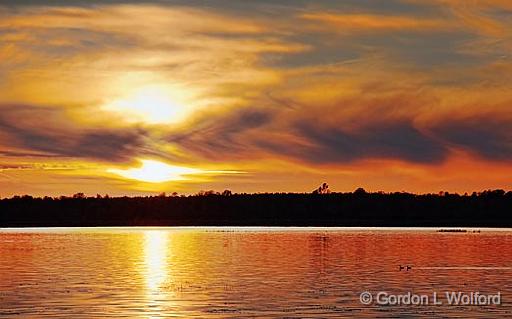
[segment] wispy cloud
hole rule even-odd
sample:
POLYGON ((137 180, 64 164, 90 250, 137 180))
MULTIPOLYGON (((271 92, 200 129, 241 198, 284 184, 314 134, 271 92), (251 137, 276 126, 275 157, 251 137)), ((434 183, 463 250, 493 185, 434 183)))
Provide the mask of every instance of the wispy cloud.
POLYGON ((54 157, 58 156, 62 157, 79 158, 104 161, 128 161, 138 154, 146 153, 144 141, 148 134, 144 129, 136 127, 108 127, 102 126, 96 127, 88 125, 81 127, 79 122, 73 120, 68 110, 57 107, 44 107, 28 105, 10 105, 0 104, 0 139, 6 148, 11 148, 35 152, 43 156, 54 157))
POLYGON ((448 31, 450 27, 455 27, 452 23, 446 20, 429 18, 393 15, 357 14, 334 13, 322 12, 306 13, 300 15, 302 19, 313 21, 316 25, 311 27, 319 31, 350 34, 352 32, 364 31, 379 32, 402 31, 409 31, 413 30, 418 31, 426 31, 431 32, 438 29, 448 31))

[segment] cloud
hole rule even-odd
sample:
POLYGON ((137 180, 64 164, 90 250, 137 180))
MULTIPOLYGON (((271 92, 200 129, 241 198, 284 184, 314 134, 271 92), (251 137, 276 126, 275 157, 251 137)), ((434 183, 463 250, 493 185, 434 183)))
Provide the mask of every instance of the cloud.
POLYGON ((225 160, 228 158, 232 160, 254 156, 257 152, 251 139, 264 130, 266 125, 272 123, 275 111, 267 109, 251 109, 246 108, 219 114, 207 113, 201 114, 190 121, 183 127, 172 130, 168 135, 168 141, 191 153, 210 160, 225 160))
POLYGON ((220 160, 231 161, 261 158, 281 158, 310 165, 321 164, 343 164, 370 159, 394 159, 412 163, 431 164, 442 162, 448 156, 448 150, 442 143, 415 126, 413 113, 406 108, 411 104, 410 97, 393 96, 386 99, 372 100, 340 100, 333 106, 323 106, 319 104, 299 104, 294 108, 285 107, 273 108, 252 107, 240 110, 230 110, 221 114, 209 114, 197 118, 183 128, 173 132, 168 140, 186 152, 207 160, 220 160), (374 108, 370 115, 367 110, 374 108))
POLYGON ((222 113, 209 113, 196 118, 190 123, 170 133, 168 141, 182 150, 184 154, 193 154, 197 161, 250 161, 273 158, 302 163, 307 166, 328 165, 341 166, 367 160, 396 160, 413 164, 434 166, 443 163, 457 150, 463 149, 487 160, 500 161, 509 161, 512 154, 512 121, 505 120, 497 107, 490 100, 486 113, 473 108, 471 117, 465 119, 460 117, 466 107, 464 103, 449 106, 460 115, 454 116, 449 112, 441 112, 441 103, 446 97, 434 95, 434 91, 422 94, 406 94, 398 86, 374 85, 365 88, 381 90, 379 94, 368 92, 366 98, 339 98, 329 106, 319 102, 299 100, 293 107, 256 107, 226 111, 222 113))
POLYGON ((441 139, 445 140, 449 146, 463 149, 488 160, 503 161, 510 161, 512 158, 512 118, 505 116, 498 117, 498 115, 491 117, 487 115, 467 118, 451 118, 436 124, 431 128, 432 132, 441 139))
POLYGON ((399 31, 422 30, 430 32, 435 29, 441 29, 448 30, 451 25, 449 21, 437 19, 409 16, 378 15, 372 14, 349 14, 339 13, 314 12, 302 14, 300 17, 313 22, 317 24, 317 30, 328 32, 334 32, 349 33, 353 31, 362 31, 366 30, 377 31, 399 31), (325 28, 325 26, 335 27, 337 29, 325 28))
POLYGON ((270 117, 264 115, 264 121, 259 120, 251 126, 250 121, 237 116, 237 126, 232 126, 219 117, 215 122, 223 124, 199 128, 192 133, 178 134, 169 139, 187 151, 208 160, 233 160, 265 158, 286 158, 293 161, 311 164, 335 164, 343 165, 361 160, 376 159, 391 159, 414 163, 434 165, 446 159, 448 155, 448 150, 442 142, 424 133, 415 127, 411 120, 398 120, 394 122, 379 122, 369 123, 356 129, 343 127, 342 120, 339 126, 325 126, 319 122, 304 120, 278 124, 270 122, 270 117))
POLYGON ((311 142, 312 146, 301 150, 302 157, 312 163, 328 163, 333 164, 350 162, 365 159, 397 159, 410 162, 429 164, 439 163, 446 158, 447 152, 443 145, 422 133, 409 121, 399 121, 388 123, 375 123, 359 128, 355 131, 345 130, 341 127, 337 128, 315 126, 310 123, 299 123, 296 128, 301 136, 311 142))
POLYGON ((439 6, 450 10, 456 22, 481 34, 487 36, 500 38, 508 34, 510 37, 511 26, 510 21, 507 17, 512 11, 512 2, 505 0, 483 0, 475 1, 453 0, 437 0, 433 1, 421 0, 410 0, 410 2, 417 4, 425 4, 431 6, 439 6))
POLYGON ((15 170, 26 170, 33 169, 34 167, 33 165, 13 164, 0 164, 0 172, 4 171, 15 170))
POLYGON ((13 101, 18 103, 51 105, 76 103, 89 104, 111 104, 145 87, 157 86, 169 88, 178 87, 189 97, 184 104, 188 107, 242 104, 245 100, 245 95, 254 95, 262 88, 279 82, 279 73, 264 63, 267 54, 290 55, 309 50, 309 44, 288 38, 289 31, 276 28, 276 22, 268 19, 249 15, 236 15, 205 8, 181 6, 160 6, 147 4, 100 5, 89 7, 66 7, 30 6, 6 10, 0 22, 0 60, 9 61, 0 65, 0 95, 0 102, 13 101))
POLYGON ((71 117, 64 108, 54 107, 41 107, 30 105, 10 105, 0 104, 0 140, 4 148, 10 156, 27 155, 35 153, 41 156, 56 157, 79 158, 114 162, 129 161, 136 155, 150 152, 145 147, 145 140, 148 135, 147 131, 138 127, 96 127, 82 124, 71 117), (24 150, 20 152, 15 150, 24 150))

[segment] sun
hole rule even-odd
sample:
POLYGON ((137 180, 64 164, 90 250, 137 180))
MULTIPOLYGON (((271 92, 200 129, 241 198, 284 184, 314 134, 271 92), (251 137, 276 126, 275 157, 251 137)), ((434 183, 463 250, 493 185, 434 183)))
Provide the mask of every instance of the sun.
POLYGON ((139 168, 121 169, 108 169, 107 172, 116 174, 126 178, 151 183, 161 183, 171 181, 177 181, 188 180, 187 175, 200 174, 202 170, 190 168, 170 165, 165 163, 153 160, 144 159, 139 161, 143 164, 139 168))
POLYGON ((176 89, 159 85, 151 85, 136 89, 131 93, 124 97, 113 101, 105 106, 106 110, 115 112, 124 117, 127 121, 134 122, 142 121, 151 124, 173 123, 178 122, 184 118, 186 109, 182 100, 183 93, 176 89))

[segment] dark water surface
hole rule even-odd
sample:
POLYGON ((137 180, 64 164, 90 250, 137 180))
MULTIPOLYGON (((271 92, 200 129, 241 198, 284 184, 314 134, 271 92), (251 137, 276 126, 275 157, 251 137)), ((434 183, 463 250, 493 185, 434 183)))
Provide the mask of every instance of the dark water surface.
POLYGON ((483 230, 479 233, 439 233, 434 230, 378 229, 349 229, 210 228, 134 228, 64 229, 0 229, 0 318, 7 318, 173 318, 430 318, 434 317, 463 318, 478 317, 483 318, 512 317, 512 267, 512 246, 512 231, 483 230), (430 295, 437 291, 443 305, 363 305, 358 298, 363 291, 370 291, 374 297, 380 291, 396 295, 409 293, 430 295), (444 295, 447 291, 487 294, 501 293, 501 305, 447 305, 444 295), (399 271, 398 265, 411 265, 412 269, 399 271))

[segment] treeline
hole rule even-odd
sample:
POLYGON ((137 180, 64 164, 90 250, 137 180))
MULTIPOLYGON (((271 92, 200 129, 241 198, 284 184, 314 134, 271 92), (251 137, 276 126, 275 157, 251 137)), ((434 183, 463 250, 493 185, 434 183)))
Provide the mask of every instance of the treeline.
POLYGON ((512 227, 512 193, 501 190, 495 190, 463 195, 446 193, 417 195, 408 193, 368 193, 361 189, 351 193, 302 194, 294 193, 243 194, 207 192, 189 196, 164 195, 148 197, 111 197, 105 196, 87 197, 79 193, 72 197, 46 198, 35 198, 28 196, 19 196, 0 200, 0 227, 84 226, 442 226, 465 227, 512 227))

